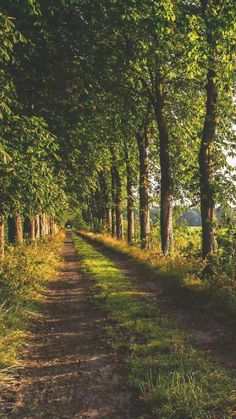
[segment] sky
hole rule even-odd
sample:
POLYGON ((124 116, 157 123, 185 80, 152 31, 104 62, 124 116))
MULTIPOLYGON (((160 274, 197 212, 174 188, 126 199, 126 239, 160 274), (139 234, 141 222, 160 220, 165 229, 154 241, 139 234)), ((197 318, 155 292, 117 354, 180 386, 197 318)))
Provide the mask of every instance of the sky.
POLYGON ((230 158, 229 156, 228 160, 229 164, 233 165, 231 166, 235 168, 236 168, 236 158, 230 158))

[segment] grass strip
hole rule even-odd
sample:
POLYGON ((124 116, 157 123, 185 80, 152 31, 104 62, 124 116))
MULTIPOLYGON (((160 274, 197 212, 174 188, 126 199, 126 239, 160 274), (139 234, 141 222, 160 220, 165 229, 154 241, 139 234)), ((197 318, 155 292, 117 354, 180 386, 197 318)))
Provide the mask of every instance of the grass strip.
POLYGON ((139 390, 140 395, 151 409, 154 417, 172 419, 203 418, 234 418, 236 414, 236 380, 214 362, 209 360, 201 353, 191 347, 185 334, 177 328, 159 312, 156 303, 144 293, 134 288, 128 280, 114 264, 74 232, 73 236, 84 271, 94 279, 93 291, 95 300, 106 313, 111 322, 107 329, 107 337, 115 351, 126 350, 130 373, 130 383, 139 390))
POLYGON ((188 261, 182 256, 168 256, 164 257, 154 250, 142 250, 135 246, 129 246, 125 240, 117 240, 109 236, 85 231, 81 231, 82 236, 107 248, 134 261, 139 268, 151 279, 157 283, 166 293, 170 292, 175 298, 177 303, 189 310, 207 314, 210 318, 214 318, 225 323, 234 330, 236 326, 236 299, 235 284, 229 287, 223 283, 199 279, 199 265, 200 261, 193 260, 188 261))

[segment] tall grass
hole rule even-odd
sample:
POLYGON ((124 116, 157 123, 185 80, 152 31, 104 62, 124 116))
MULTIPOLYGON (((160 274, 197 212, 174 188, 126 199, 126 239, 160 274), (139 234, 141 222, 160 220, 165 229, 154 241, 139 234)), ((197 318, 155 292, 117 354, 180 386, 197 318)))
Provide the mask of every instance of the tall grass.
POLYGON ((18 356, 20 347, 25 340, 29 331, 30 320, 35 316, 39 315, 38 310, 38 304, 43 298, 43 290, 46 282, 55 277, 62 243, 62 235, 60 234, 52 239, 47 239, 42 242, 38 242, 36 246, 28 246, 24 245, 16 247, 10 247, 6 253, 5 257, 0 263, 0 367, 0 374, 8 368, 19 364, 18 356))

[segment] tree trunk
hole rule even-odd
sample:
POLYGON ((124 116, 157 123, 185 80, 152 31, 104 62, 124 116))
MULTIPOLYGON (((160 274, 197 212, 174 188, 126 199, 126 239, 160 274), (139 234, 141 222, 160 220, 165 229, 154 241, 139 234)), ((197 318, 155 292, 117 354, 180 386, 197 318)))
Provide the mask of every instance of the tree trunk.
POLYGON ((4 247, 5 235, 4 216, 1 212, 0 214, 0 258, 3 258, 4 256, 4 247))
POLYGON ((36 229, 35 224, 36 226, 36 221, 34 217, 26 217, 24 220, 23 231, 24 229, 24 237, 30 239, 30 241, 33 243, 35 241, 36 237, 36 229))
POLYGON ((39 215, 36 215, 35 218, 35 238, 38 239, 40 238, 40 219, 39 215))
POLYGON ((123 227, 122 208, 122 186, 121 177, 118 168, 116 168, 116 236, 118 240, 122 239, 123 237, 123 227))
POLYGON ((144 249, 148 247, 148 237, 150 232, 149 217, 149 195, 148 191, 149 187, 148 160, 147 151, 148 145, 147 126, 143 133, 139 132, 136 134, 136 138, 138 146, 139 154, 139 186, 140 208, 140 230, 141 248, 144 249))
POLYGON ((117 195, 116 208, 116 236, 118 240, 121 240, 123 237, 123 223, 122 210, 121 201, 119 197, 117 195))
POLYGON ((103 169, 99 174, 99 178, 98 176, 100 189, 99 192, 99 200, 101 203, 101 210, 102 222, 103 230, 106 232, 110 232, 111 234, 111 219, 109 218, 110 210, 110 195, 108 181, 109 177, 107 171, 103 169))
POLYGON ((133 188, 131 189, 127 186, 128 199, 127 208, 127 224, 128 222, 127 231, 127 240, 129 244, 129 245, 133 245, 135 240, 135 232, 134 213, 134 201, 132 200, 133 188))
POLYGON ((111 234, 114 239, 116 236, 116 209, 115 211, 116 206, 115 201, 116 203, 116 184, 114 167, 112 165, 112 230, 111 234))
POLYGON ((25 217, 24 219, 23 228, 23 234, 25 239, 28 239, 30 236, 31 225, 30 224, 30 219, 29 217, 25 217))
POLYGON ((44 219, 44 215, 40 215, 39 217, 40 233, 40 238, 43 238, 45 236, 45 232, 44 219))
POLYGON ((126 143, 125 146, 126 168, 127 180, 127 224, 128 222, 127 231, 127 240, 130 245, 134 245, 135 234, 134 215, 135 199, 134 194, 133 177, 133 173, 132 166, 129 153, 128 146, 126 143))
POLYGON ((9 243, 14 244, 22 244, 23 242, 23 228, 22 217, 19 215, 15 216, 8 219, 8 237, 9 243))
POLYGON ((113 197, 115 204, 115 210, 116 230, 116 238, 119 240, 123 238, 123 227, 122 206, 122 183, 121 176, 119 171, 117 158, 114 150, 113 149, 111 150, 113 162, 112 165, 112 169, 113 185, 115 188, 113 192, 113 197))
POLYGON ((49 217, 48 220, 48 233, 51 237, 52 233, 52 217, 49 217))
POLYGON ((162 251, 164 255, 170 253, 173 247, 173 222, 172 218, 173 206, 173 198, 172 183, 170 159, 169 142, 169 137, 167 127, 165 121, 164 109, 163 88, 161 78, 157 76, 156 81, 156 95, 155 114, 159 133, 160 147, 160 160, 161 182, 160 222, 161 234, 161 239, 162 251))
POLYGON ((54 221, 53 217, 50 217, 50 235, 54 235, 54 221))
POLYGON ((35 230, 35 219, 36 218, 32 217, 30 219, 30 239, 32 243, 34 243, 36 239, 35 230))
POLYGON ((49 229, 48 218, 47 214, 44 214, 44 227, 45 235, 48 235, 49 233, 49 229))
POLYGON ((50 217, 50 235, 53 236, 54 234, 54 218, 52 217, 50 217))
POLYGON ((110 235, 112 232, 112 212, 111 208, 107 208, 106 213, 106 220, 107 230, 110 235))
POLYGON ((116 227, 116 236, 118 240, 121 240, 123 237, 123 226, 122 207, 122 186, 121 177, 118 169, 116 166, 115 170, 116 182, 116 227))
POLYGON ((206 107, 205 118, 199 153, 200 190, 200 191, 202 226, 202 255, 205 259, 209 254, 215 254, 217 246, 214 228, 215 210, 212 165, 212 147, 215 137, 217 122, 217 110, 216 110, 218 90, 214 79, 216 75, 214 69, 215 68, 214 55, 211 51, 213 47, 211 31, 212 31, 206 17, 206 12, 208 5, 208 0, 201 0, 202 9, 206 23, 207 41, 210 50, 210 54, 208 58, 209 63, 209 67, 207 75, 206 94, 206 107))
POLYGON ((211 154, 211 150, 215 135, 217 122, 216 110, 217 94, 217 88, 214 82, 214 72, 209 69, 207 76, 207 84, 206 89, 207 95, 205 119, 199 154, 200 187, 201 210, 202 222, 202 254, 203 258, 207 257, 210 254, 215 254, 216 250, 216 243, 214 227, 214 216, 215 212, 214 193, 212 182, 212 167, 211 162, 212 158, 211 154))
POLYGON ((115 238, 116 236, 116 215, 115 208, 113 208, 112 211, 112 237, 115 238))
POLYGON ((15 218, 16 226, 16 241, 18 244, 22 244, 23 242, 23 226, 22 217, 19 215, 18 214, 15 218))

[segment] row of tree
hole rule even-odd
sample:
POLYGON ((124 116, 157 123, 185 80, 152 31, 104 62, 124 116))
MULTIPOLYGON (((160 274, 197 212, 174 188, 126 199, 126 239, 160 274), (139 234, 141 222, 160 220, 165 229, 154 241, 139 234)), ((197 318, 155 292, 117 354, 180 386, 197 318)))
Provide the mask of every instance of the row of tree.
POLYGON ((11 216, 7 220, 2 216, 0 224, 0 256, 3 257, 5 249, 5 239, 6 235, 8 244, 15 245, 17 244, 20 245, 24 243, 24 240, 26 240, 32 244, 36 243, 37 240, 42 239, 47 236, 52 236, 58 232, 58 226, 53 218, 45 214, 41 215, 37 215, 31 218, 27 217, 23 218, 21 215, 11 216), (5 226, 8 228, 5 230, 5 226))
MULTIPOLYGON (((148 209, 150 205, 150 175, 150 167, 154 165, 154 189, 158 190, 157 200, 160 211, 160 234, 163 254, 169 254, 173 247, 173 206, 181 200, 190 205, 199 205, 201 209, 202 225, 202 257, 216 253, 215 214, 215 205, 228 205, 235 202, 234 177, 227 163, 227 155, 235 154, 235 135, 233 130, 235 81, 234 76, 235 66, 235 2, 210 0, 192 1, 134 1, 101 1, 99 5, 86 2, 77 2, 86 26, 88 40, 87 49, 81 57, 80 67, 87 75, 85 112, 90 105, 91 113, 84 117, 76 134, 81 140, 81 147, 84 151, 79 165, 83 167, 87 141, 91 142, 93 150, 97 149, 95 160, 88 158, 97 176, 97 184, 91 185, 86 212, 96 218, 99 199, 103 201, 103 206, 112 211, 112 234, 121 237, 122 183, 127 185, 128 240, 132 243, 135 177, 135 160, 139 159, 139 189, 141 246, 146 248, 149 234, 148 209), (101 146, 107 149, 107 168, 104 174, 105 157, 102 150, 99 162, 99 155, 101 146), (122 173, 122 160, 126 165, 126 181, 122 173), (101 176, 107 179, 106 191, 100 180, 101 176), (137 142, 138 154, 133 151, 137 142)), ((84 164, 89 175, 92 169, 84 164)))
POLYGON ((134 243, 134 213, 138 200, 141 248, 147 247, 150 232, 149 209, 155 205, 159 213, 160 237, 163 254, 169 254, 173 247, 173 208, 177 205, 200 206, 202 219, 202 252, 204 257, 216 251, 214 212, 216 205, 226 206, 234 204, 235 194, 234 172, 227 162, 227 156, 235 153, 234 117, 235 67, 235 2, 231 0, 160 0, 156 1, 86 0, 2 0, 1 29, 3 33, 0 58, 2 66, 1 78, 2 114, 1 157, 2 161, 0 209, 2 216, 20 216, 31 218, 44 213, 58 220, 67 204, 72 209, 78 208, 87 224, 95 228, 97 223, 119 239, 123 236, 123 212, 127 217, 127 236, 129 243, 134 243))
MULTIPOLYGON (((43 237, 57 229, 55 221, 60 215, 60 210, 65 203, 65 194, 63 188, 64 181, 58 165, 60 158, 58 153, 59 147, 57 138, 49 131, 48 126, 44 119, 33 110, 29 111, 21 96, 20 89, 24 89, 24 81, 19 78, 21 71, 25 72, 24 61, 30 58, 34 46, 20 30, 20 22, 12 9, 14 2, 7 4, 9 11, 4 8, 4 2, 2 3, 3 9, 0 15, 1 46, 0 51, 0 60, 1 66, 0 79, 1 93, 0 116, 1 121, 0 154, 0 252, 3 256, 7 237, 9 243, 22 243, 24 236, 29 236, 33 242, 39 237, 43 237)), ((20 11, 24 11, 29 18, 36 13, 35 5, 30 2, 23 2, 22 5, 15 5, 20 11)), ((24 21, 24 26, 27 27, 27 21, 24 21)))

